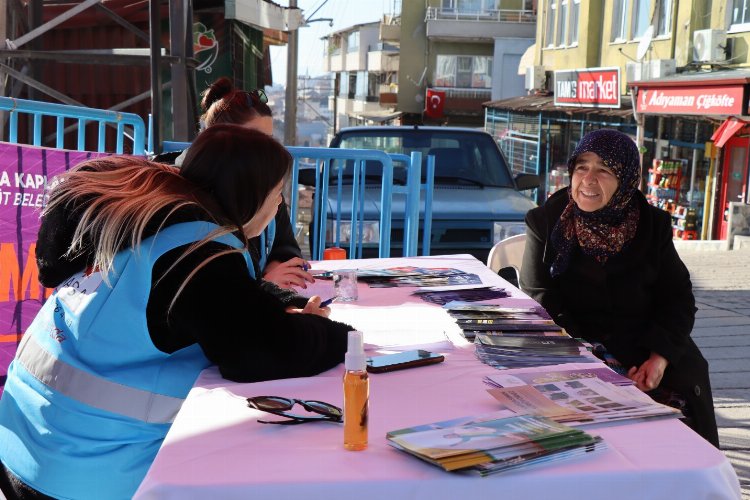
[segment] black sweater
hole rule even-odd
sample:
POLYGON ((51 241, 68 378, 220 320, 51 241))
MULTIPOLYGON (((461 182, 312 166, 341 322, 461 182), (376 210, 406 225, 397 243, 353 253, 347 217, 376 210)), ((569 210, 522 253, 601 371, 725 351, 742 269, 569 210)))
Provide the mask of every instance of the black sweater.
MULTIPOLYGON (((243 257, 237 253, 219 257, 202 268, 190 279, 170 310, 169 306, 179 287, 192 270, 208 256, 227 248, 223 244, 212 242, 189 255, 169 270, 188 247, 179 247, 168 252, 158 259, 152 271, 152 285, 147 306, 147 322, 152 342, 161 351, 171 353, 198 342, 210 361, 216 364, 225 378, 245 382, 314 375, 330 368, 341 362, 347 346, 347 336, 350 326, 314 315, 288 313, 285 309, 290 305, 302 306, 291 292, 286 295, 272 284, 250 277, 243 257)), ((78 219, 78 211, 61 208, 49 214, 42 220, 37 243, 37 261, 41 283, 48 288, 56 287, 69 276, 90 264, 90 250, 72 259, 62 257, 69 247, 78 219)), ((206 218, 195 209, 183 209, 169 219, 166 225, 206 218)), ((144 238, 154 233, 159 224, 153 223, 146 228, 144 238)))

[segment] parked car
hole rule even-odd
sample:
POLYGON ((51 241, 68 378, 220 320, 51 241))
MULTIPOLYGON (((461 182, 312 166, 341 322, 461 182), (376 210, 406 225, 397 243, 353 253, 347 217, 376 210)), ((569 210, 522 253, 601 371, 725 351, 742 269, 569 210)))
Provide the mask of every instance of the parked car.
MULTIPOLYGON (((527 211, 536 206, 532 199, 519 191, 537 188, 541 182, 537 175, 521 174, 514 179, 502 152, 490 134, 480 130, 452 127, 390 126, 344 128, 337 133, 330 144, 331 148, 373 149, 409 155, 415 151, 421 152, 424 160, 429 155, 435 155, 435 168, 430 255, 469 253, 485 262, 492 245, 502 239, 525 232, 524 218, 527 211)), ((382 167, 378 164, 368 165, 366 173, 364 257, 377 257, 378 227, 382 167)), ((391 256, 403 255, 404 195, 394 195, 393 200, 391 244, 391 256)), ((329 228, 326 246, 330 246, 336 206, 336 190, 331 188, 327 202, 329 228)), ((351 197, 352 167, 346 167, 344 171, 344 184, 349 186, 343 198, 351 197)), ((404 183, 406 177, 404 169, 394 169, 394 183, 404 183)), ((348 228, 342 223, 342 238, 348 245, 348 228)), ((421 233, 418 253, 422 254, 421 233)), ((342 213, 348 213, 348 204, 342 213)))

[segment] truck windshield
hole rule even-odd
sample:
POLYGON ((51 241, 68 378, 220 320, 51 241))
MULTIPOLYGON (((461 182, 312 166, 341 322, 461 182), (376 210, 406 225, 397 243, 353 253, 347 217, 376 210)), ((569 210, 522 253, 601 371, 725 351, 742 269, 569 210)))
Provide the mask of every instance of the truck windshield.
MULTIPOLYGON (((435 155, 435 184, 465 185, 503 187, 513 187, 509 169, 499 149, 490 136, 485 134, 450 130, 422 130, 410 128, 377 129, 344 131, 333 140, 331 147, 358 149, 375 149, 391 153, 398 153, 408 155, 415 151, 423 153, 423 163, 428 155, 435 155)), ((382 169, 379 164, 367 165, 368 182, 377 180, 382 169)), ((403 182, 405 175, 403 169, 394 169, 394 181, 403 182)), ((344 171, 344 176, 351 175, 351 166, 347 166, 344 171)))

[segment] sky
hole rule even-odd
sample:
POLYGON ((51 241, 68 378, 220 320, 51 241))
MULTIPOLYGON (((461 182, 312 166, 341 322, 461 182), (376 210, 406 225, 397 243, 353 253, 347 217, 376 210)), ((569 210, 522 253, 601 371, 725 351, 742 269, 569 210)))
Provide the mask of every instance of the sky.
MULTIPOLYGON (((379 21, 384 13, 389 13, 393 11, 394 0, 297 0, 297 6, 303 11, 302 15, 306 19, 333 18, 333 27, 326 21, 313 22, 306 27, 299 28, 298 74, 313 77, 324 74, 323 65, 324 43, 320 38, 330 33, 361 23, 379 21)), ((285 84, 286 78, 287 50, 286 46, 271 46, 272 69, 274 84, 285 84)), ((289 6, 289 0, 274 0, 280 5, 289 6)), ((400 4, 400 0, 395 3, 400 4)))

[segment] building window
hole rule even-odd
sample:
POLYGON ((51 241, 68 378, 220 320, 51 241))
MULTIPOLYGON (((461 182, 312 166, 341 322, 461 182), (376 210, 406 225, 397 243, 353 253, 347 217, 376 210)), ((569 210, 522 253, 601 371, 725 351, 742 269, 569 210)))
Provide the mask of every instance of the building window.
POLYGON ((360 31, 356 31, 349 34, 347 39, 348 45, 347 52, 354 52, 359 50, 360 35, 360 31))
POLYGON ((346 98, 348 94, 349 84, 349 78, 347 72, 341 72, 340 75, 339 90, 338 95, 339 97, 346 98))
POLYGON ((558 14, 557 23, 556 38, 555 38, 557 46, 561 46, 565 44, 566 40, 566 25, 568 8, 568 4, 569 0, 561 0, 558 14))
POLYGON ((578 41, 578 29, 580 6, 580 0, 572 0, 570 7, 570 38, 569 45, 577 45, 578 41))
POLYGON ((655 35, 660 36, 668 36, 671 32, 671 27, 672 23, 671 19, 672 15, 672 0, 656 0, 656 17, 657 21, 656 26, 655 35))
POLYGON ((730 28, 733 31, 746 31, 750 30, 750 0, 730 0, 729 4, 730 28))
POLYGON ((649 24, 649 14, 650 0, 634 0, 634 6, 631 37, 633 39, 640 39, 645 32, 649 24))
POLYGON ((554 37, 555 17, 557 9, 557 0, 549 0, 547 7, 547 14, 545 35, 545 46, 549 47, 554 46, 554 37))
POLYGON ((346 97, 352 100, 355 96, 357 88, 357 72, 348 72, 348 87, 346 97))
POLYGON ((357 78, 355 98, 359 100, 366 100, 368 93, 368 89, 369 79, 367 71, 357 71, 357 78))
POLYGON ((436 59, 436 70, 435 74, 434 85, 438 87, 473 88, 491 88, 492 76, 492 57, 482 56, 470 56, 438 55, 436 59))
POLYGON ((626 40, 627 34, 626 30, 627 26, 626 21, 629 8, 629 0, 614 0, 613 7, 611 37, 610 41, 613 42, 626 40))
POLYGON ((464 14, 470 14, 474 15, 481 14, 485 14, 499 9, 499 0, 442 0, 441 5, 442 10, 447 13, 464 14))

